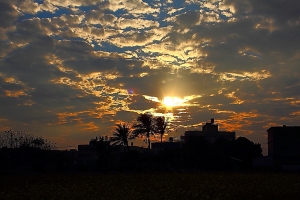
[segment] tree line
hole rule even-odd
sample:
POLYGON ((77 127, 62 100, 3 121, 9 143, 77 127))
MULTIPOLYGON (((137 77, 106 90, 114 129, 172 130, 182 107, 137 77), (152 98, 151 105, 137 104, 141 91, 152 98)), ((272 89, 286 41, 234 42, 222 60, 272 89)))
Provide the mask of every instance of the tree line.
POLYGON ((47 171, 47 167, 51 170, 66 171, 75 170, 84 171, 93 169, 101 172, 114 171, 122 171, 189 170, 202 170, 200 169, 211 170, 250 169, 253 157, 262 156, 261 144, 256 144, 244 137, 240 137, 233 141, 229 141, 221 138, 213 143, 208 142, 205 138, 199 137, 190 138, 181 143, 181 147, 176 149, 160 147, 158 152, 154 153, 150 152, 151 140, 152 135, 160 138, 160 144, 162 144, 164 135, 168 132, 175 129, 163 116, 154 116, 150 113, 143 113, 138 115, 136 123, 130 124, 125 122, 117 124, 109 141, 105 141, 103 137, 92 138, 89 143, 91 148, 96 152, 97 158, 91 166, 87 163, 76 163, 76 153, 72 151, 48 151, 51 150, 57 150, 56 145, 41 137, 32 135, 25 132, 8 130, 0 135, 0 169, 25 171, 29 167, 35 171, 47 171), (136 138, 143 138, 147 145, 147 150, 142 153, 129 147, 129 141, 136 138), (115 148, 121 146, 125 146, 125 152, 113 153, 115 148))
POLYGON ((28 133, 24 131, 12 130, 7 130, 3 132, 5 133, 0 133, 0 148, 34 148, 44 150, 53 150, 57 149, 55 145, 55 144, 40 136, 38 136, 28 133))
POLYGON ((137 122, 132 125, 127 123, 116 124, 116 127, 112 134, 112 136, 110 139, 113 145, 122 145, 126 146, 127 149, 129 149, 129 145, 128 144, 129 140, 131 140, 137 138, 144 138, 144 142, 148 143, 147 144, 148 150, 150 150, 151 142, 151 137, 157 135, 160 137, 161 144, 162 142, 164 134, 174 129, 174 127, 171 127, 171 124, 167 122, 166 118, 162 116, 159 116, 155 117, 150 113, 143 113, 138 116, 137 121, 137 122))
MULTIPOLYGON (((117 145, 125 146, 126 151, 122 155, 117 167, 131 165, 132 168, 142 165, 151 165, 163 167, 165 169, 217 169, 219 170, 237 168, 242 169, 250 169, 252 165, 252 158, 255 157, 262 156, 262 149, 260 144, 255 143, 244 137, 239 137, 235 140, 231 141, 224 139, 220 139, 212 143, 208 142, 205 138, 199 137, 193 137, 183 142, 180 149, 169 149, 167 148, 161 149, 162 145, 161 145, 158 154, 150 154, 151 136, 159 136, 162 144, 164 134, 172 130, 171 126, 164 117, 159 116, 155 117, 149 113, 142 113, 137 118, 137 122, 133 124, 123 123, 117 124, 110 138, 110 144, 114 146, 117 145), (129 141, 136 138, 143 138, 147 144, 148 152, 142 154, 130 149, 129 141)), ((115 168, 107 165, 109 165, 115 162, 110 159, 110 153, 109 148, 105 142, 103 137, 98 137, 100 138, 91 139, 89 143, 97 149, 98 160, 98 164, 101 169, 106 168, 115 168)), ((129 171, 131 169, 127 167, 129 171)))

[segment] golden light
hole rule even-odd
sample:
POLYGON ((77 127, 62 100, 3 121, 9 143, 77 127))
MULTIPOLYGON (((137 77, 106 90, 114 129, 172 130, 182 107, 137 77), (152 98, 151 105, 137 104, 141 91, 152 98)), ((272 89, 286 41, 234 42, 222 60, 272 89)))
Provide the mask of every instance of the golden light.
POLYGON ((180 106, 184 104, 186 100, 184 99, 182 99, 178 97, 172 97, 166 96, 168 97, 164 97, 163 101, 162 99, 162 104, 166 106, 167 107, 171 107, 180 106))

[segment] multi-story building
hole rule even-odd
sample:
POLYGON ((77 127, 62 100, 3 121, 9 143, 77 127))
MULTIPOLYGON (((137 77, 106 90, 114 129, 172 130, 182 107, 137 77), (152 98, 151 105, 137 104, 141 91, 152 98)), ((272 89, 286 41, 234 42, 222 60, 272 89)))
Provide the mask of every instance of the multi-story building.
POLYGON ((300 126, 288 126, 282 125, 284 126, 276 127, 271 127, 267 130, 268 134, 268 155, 271 156, 300 156, 300 126))
POLYGON ((268 156, 253 159, 253 165, 260 167, 275 167, 275 169, 286 170, 300 170, 300 126, 288 126, 285 125, 281 126, 271 127, 267 130, 268 134, 268 156))
POLYGON ((185 141, 189 139, 190 138, 197 137, 201 137, 205 138, 208 141, 212 143, 213 143, 217 140, 222 138, 223 139, 231 140, 235 140, 235 132, 221 131, 219 131, 218 126, 219 125, 214 122, 214 118, 212 118, 210 122, 206 122, 202 127, 202 131, 197 130, 189 131, 185 131, 184 136, 181 138, 185 140, 185 141))
POLYGON ((290 126, 282 125, 284 126, 272 127, 271 127, 267 130, 268 134, 268 156, 271 156, 273 159, 274 165, 277 166, 285 167, 290 166, 296 166, 300 167, 300 126, 290 126))

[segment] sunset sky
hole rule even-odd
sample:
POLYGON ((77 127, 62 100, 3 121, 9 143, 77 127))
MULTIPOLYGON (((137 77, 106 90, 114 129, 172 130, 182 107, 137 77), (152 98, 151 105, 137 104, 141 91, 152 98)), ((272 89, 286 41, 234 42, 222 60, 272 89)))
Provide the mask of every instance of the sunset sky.
POLYGON ((266 131, 270 126, 293 125, 300 125, 300 1, 266 0, 184 0, 46 0, 0 0, 0 132, 10 129, 21 130, 41 136, 55 143, 61 149, 87 143, 90 139, 100 135, 110 135, 115 123, 124 122, 133 123, 139 114, 149 111, 155 115, 165 115, 170 122, 178 127, 177 132, 170 132, 169 136, 179 136, 184 134, 184 130, 201 129, 202 123, 213 117, 221 130, 236 131, 236 136, 244 136, 251 140, 262 144, 265 154, 267 139, 266 131))

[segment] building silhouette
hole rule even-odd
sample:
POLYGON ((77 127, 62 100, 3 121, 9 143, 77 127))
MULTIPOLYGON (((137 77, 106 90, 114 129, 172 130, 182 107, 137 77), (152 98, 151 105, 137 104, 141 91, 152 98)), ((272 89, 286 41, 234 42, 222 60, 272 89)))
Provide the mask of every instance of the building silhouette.
POLYGON ((95 162, 97 159, 97 152, 95 148, 91 145, 89 144, 81 144, 83 145, 78 145, 77 159, 76 162, 80 164, 86 164, 95 162))
POLYGON ((284 126, 276 127, 271 127, 267 130, 268 134, 268 155, 271 156, 300 156, 300 126, 290 126, 282 125, 284 126))
POLYGON ((273 162, 275 166, 281 166, 283 169, 291 167, 295 168, 297 165, 300 170, 300 126, 290 126, 282 125, 284 126, 272 127, 271 127, 267 130, 268 134, 268 156, 270 156, 273 158, 273 162))
POLYGON ((285 125, 281 126, 271 127, 267 130, 268 136, 268 156, 264 156, 259 158, 253 158, 253 166, 258 167, 272 167, 279 170, 289 171, 294 170, 300 170, 300 126, 288 126, 285 125))
POLYGON ((172 136, 171 138, 170 136, 169 141, 163 141, 162 143, 160 142, 152 142, 151 145, 151 149, 153 152, 157 152, 161 150, 167 150, 180 149, 182 145, 182 142, 181 141, 177 141, 176 139, 176 142, 172 136))
POLYGON ((212 117, 210 122, 206 122, 202 127, 202 131, 196 130, 189 131, 185 131, 184 136, 180 137, 185 140, 185 141, 191 139, 189 138, 198 137, 202 137, 204 138, 211 143, 214 143, 216 140, 221 139, 226 139, 231 141, 236 139, 235 132, 221 131, 219 131, 218 123, 217 125, 214 121, 214 117, 213 119, 212 117))

